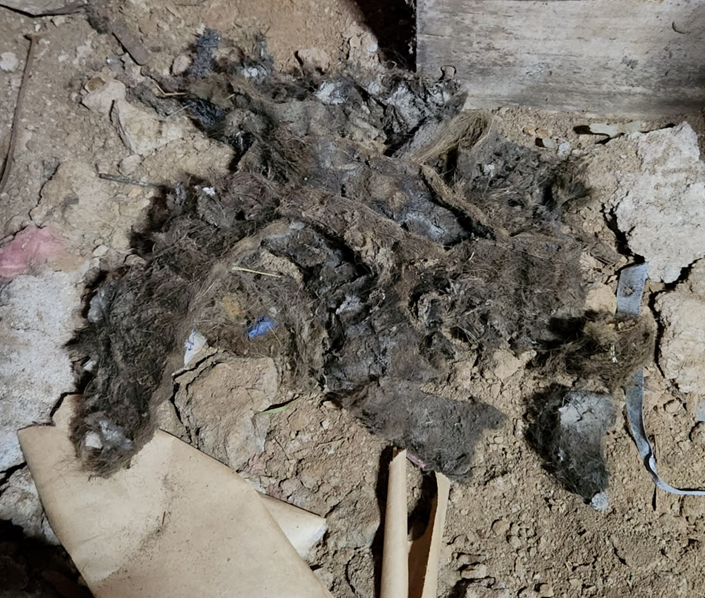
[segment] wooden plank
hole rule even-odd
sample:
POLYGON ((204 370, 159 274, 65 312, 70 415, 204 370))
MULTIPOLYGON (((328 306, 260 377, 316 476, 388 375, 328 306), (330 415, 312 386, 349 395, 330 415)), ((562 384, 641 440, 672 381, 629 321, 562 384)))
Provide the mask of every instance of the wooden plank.
POLYGON ((705 106, 705 0, 417 0, 417 68, 424 75, 438 77, 444 67, 455 66, 459 79, 467 85, 472 106, 490 108, 505 105, 527 105, 557 110, 585 110, 597 113, 650 116, 700 110, 705 106))

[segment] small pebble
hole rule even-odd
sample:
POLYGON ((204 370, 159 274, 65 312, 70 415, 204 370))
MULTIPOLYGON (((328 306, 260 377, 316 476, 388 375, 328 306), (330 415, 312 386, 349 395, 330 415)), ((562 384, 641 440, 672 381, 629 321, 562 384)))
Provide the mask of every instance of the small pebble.
POLYGON ((175 58, 172 64, 171 71, 174 76, 178 76, 184 73, 190 67, 192 62, 190 57, 185 54, 181 54, 175 58))
POLYGON ((15 53, 11 52, 5 52, 0 55, 0 70, 7 72, 14 72, 17 68, 19 64, 18 58, 15 53))
POLYGON ((505 520, 500 519, 494 522, 491 527, 492 531, 498 536, 502 536, 506 534, 510 528, 510 524, 505 520))
POLYGON ((681 404, 677 399, 673 399, 665 404, 664 408, 665 408, 666 412, 673 414, 680 410, 681 406, 681 404))
POLYGON ((702 422, 697 422, 693 427, 690 432, 689 437, 690 441, 699 444, 705 444, 705 424, 702 422))
POLYGON ((551 598, 555 596, 554 591, 551 585, 546 583, 543 583, 538 586, 537 591, 540 598, 551 598))

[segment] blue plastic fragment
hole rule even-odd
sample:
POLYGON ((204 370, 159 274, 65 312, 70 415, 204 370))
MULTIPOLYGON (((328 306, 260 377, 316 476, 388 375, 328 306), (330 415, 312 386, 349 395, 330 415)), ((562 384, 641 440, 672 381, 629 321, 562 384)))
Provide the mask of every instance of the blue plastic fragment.
POLYGON ((276 326, 275 322, 269 318, 265 316, 260 316, 252 326, 248 330, 248 338, 253 339, 262 336, 272 329, 276 326))

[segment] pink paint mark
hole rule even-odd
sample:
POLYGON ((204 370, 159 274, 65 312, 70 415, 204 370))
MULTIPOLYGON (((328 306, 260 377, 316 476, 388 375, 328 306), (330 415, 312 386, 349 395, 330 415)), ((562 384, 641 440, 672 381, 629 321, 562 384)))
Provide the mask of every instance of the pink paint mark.
POLYGON ((12 279, 20 275, 26 274, 34 270, 39 266, 62 255, 65 248, 63 240, 57 232, 50 228, 39 228, 35 226, 29 226, 16 234, 13 239, 0 248, 0 278, 12 279))

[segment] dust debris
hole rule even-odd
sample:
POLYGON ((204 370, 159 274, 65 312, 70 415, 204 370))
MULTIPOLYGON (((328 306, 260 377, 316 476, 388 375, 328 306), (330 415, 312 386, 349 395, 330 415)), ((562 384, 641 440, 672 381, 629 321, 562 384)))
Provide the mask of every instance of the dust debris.
POLYGON ((643 317, 623 316, 603 313, 587 312, 584 316, 576 320, 554 321, 553 326, 559 331, 557 335, 561 340, 560 351, 553 345, 543 356, 547 358, 547 372, 564 372, 578 379, 583 387, 613 393, 620 390, 631 375, 642 366, 650 362, 654 355, 655 347, 656 324, 650 316, 643 317))
MULTIPOLYGON (((588 192, 571 164, 537 150, 512 144, 494 132, 487 113, 461 111, 464 99, 452 80, 427 82, 397 71, 355 72, 326 77, 312 73, 288 75, 277 72, 262 40, 233 64, 212 59, 219 37, 207 31, 197 44, 193 69, 177 81, 180 100, 196 124, 212 137, 235 150, 232 176, 179 184, 152 210, 151 225, 134 237, 143 264, 110 273, 91 299, 87 325, 72 343, 76 357, 91 366, 82 406, 73 426, 73 440, 94 469, 105 474, 126 463, 153 432, 155 409, 173 394, 173 374, 183 366, 183 344, 195 329, 210 345, 239 358, 271 358, 277 366, 283 387, 305 390, 320 388, 386 440, 410 449, 426 467, 460 480, 471 475, 473 448, 483 429, 497 427, 502 417, 498 410, 471 397, 447 398, 437 387, 452 374, 454 362, 471 359, 487 365, 498 348, 522 353, 555 343, 555 350, 588 358, 604 349, 600 341, 566 344, 551 322, 584 317, 585 288, 579 263, 585 242, 562 223, 562 215, 588 192), (100 449, 86 446, 86 438, 100 438, 100 449)), ((578 360, 566 357, 551 363, 567 369, 578 360)))
POLYGON ((614 426, 616 419, 616 410, 612 396, 608 394, 574 390, 558 386, 554 386, 536 399, 529 430, 528 438, 534 449, 543 457, 545 466, 568 490, 581 496, 598 510, 604 510, 606 503, 605 491, 608 485, 608 476, 603 453, 603 435, 614 426))

